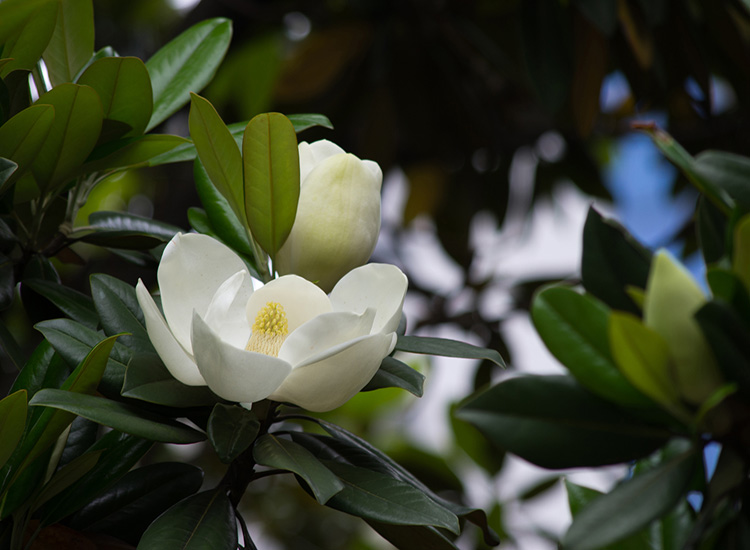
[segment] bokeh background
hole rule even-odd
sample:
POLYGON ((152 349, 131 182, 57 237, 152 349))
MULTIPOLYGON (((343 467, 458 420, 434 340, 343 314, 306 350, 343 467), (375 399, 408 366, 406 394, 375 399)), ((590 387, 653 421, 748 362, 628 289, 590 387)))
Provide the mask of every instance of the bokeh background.
MULTIPOLYGON (((569 519, 559 472, 542 471, 486 445, 471 427, 451 419, 450 407, 489 381, 523 372, 554 372, 559 369, 535 336, 527 312, 534 291, 548 282, 577 279, 583 221, 590 206, 617 218, 651 249, 667 245, 700 276, 692 227, 696 193, 631 125, 633 121, 656 121, 692 153, 711 148, 750 154, 750 4, 749 0, 116 0, 95 0, 97 48, 110 45, 121 54, 148 58, 163 44, 194 23, 210 17, 228 17, 234 22, 234 37, 227 58, 205 94, 227 123, 247 120, 262 111, 326 114, 336 128, 305 130, 300 140, 330 139, 360 157, 377 161, 383 167, 383 231, 373 259, 398 264, 411 279, 406 306, 409 332, 457 338, 500 350, 512 368, 504 374, 491 364, 456 360, 404 358, 428 375, 422 400, 392 389, 361 395, 331 416, 403 462, 434 489, 488 510, 505 547, 526 550, 554 548, 569 519)), ((316 505, 291 479, 272 479, 251 488, 243 501, 259 549, 390 549, 359 520, 316 505)), ((188 228, 187 208, 200 206, 189 164, 134 171, 98 186, 78 221, 84 226, 91 210, 125 210, 188 228)), ((88 267, 66 266, 68 281, 87 291, 87 272, 108 272, 132 283, 153 272, 83 248, 88 267)), ((573 471, 574 481, 605 489, 626 472, 621 466, 595 474, 573 471)), ((187 136, 187 111, 172 117, 161 130, 187 136)), ((178 450, 203 463, 209 477, 222 473, 197 447, 178 450)), ((484 548, 479 531, 470 527, 458 543, 462 548, 484 548)), ((31 345, 38 336, 19 320, 18 335, 31 345)), ((155 461, 176 450, 164 449, 148 458, 155 461)))

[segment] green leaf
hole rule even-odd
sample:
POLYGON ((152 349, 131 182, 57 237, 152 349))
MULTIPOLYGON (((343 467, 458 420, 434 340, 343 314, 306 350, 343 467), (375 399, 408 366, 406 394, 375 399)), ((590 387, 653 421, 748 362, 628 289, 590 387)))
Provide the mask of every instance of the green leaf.
POLYGON ((73 529, 104 533, 135 545, 154 518, 178 502, 199 490, 202 483, 203 472, 193 465, 174 462, 164 462, 145 466, 129 472, 110 488, 93 499, 66 521, 73 529))
POLYGON ((11 160, 1 157, 0 158, 0 190, 3 186, 18 169, 18 164, 11 160))
POLYGON ((238 405, 228 405, 221 403, 216 403, 208 420, 207 429, 207 436, 222 462, 229 464, 241 454, 255 441, 260 429, 260 423, 254 413, 238 405))
POLYGON ((153 348, 145 328, 145 321, 133 287, 114 277, 103 274, 93 274, 90 278, 91 292, 94 304, 101 320, 101 325, 106 335, 123 334, 120 341, 126 346, 137 351, 153 352, 153 348))
POLYGON ((0 187, 0 193, 4 192, 8 187, 30 168, 34 160, 41 149, 49 133, 55 119, 55 108, 51 105, 35 104, 21 111, 0 127, 0 157, 10 159, 19 166, 16 170, 0 187))
POLYGON ((581 270, 582 274, 582 284, 586 290, 614 309, 624 310, 636 314, 640 313, 639 308, 625 291, 628 286, 645 289, 649 270, 651 254, 631 237, 623 227, 611 220, 606 220, 594 209, 590 207, 583 231, 583 249, 581 270))
POLYGON ((253 118, 245 129, 242 152, 244 184, 244 209, 252 235, 261 247, 272 258, 285 242, 291 230, 295 219, 300 190, 300 174, 299 157, 296 134, 290 120, 280 113, 264 113, 253 118))
POLYGON ((11 259, 0 253, 0 311, 9 307, 13 301, 15 287, 14 270, 14 263, 11 259))
MULTIPOLYGON (((96 442, 100 425, 81 417, 77 417, 71 424, 68 433, 64 447, 57 465, 58 469, 63 466, 82 455, 96 442)), ((34 409, 40 411, 43 409, 34 409)))
POLYGON ((48 501, 59 494, 80 479, 94 467, 100 458, 102 451, 90 452, 78 457, 57 471, 47 483, 43 487, 33 502, 32 510, 36 510, 48 501))
MULTIPOLYGON (((59 436, 73 420, 74 415, 64 411, 56 411, 48 410, 39 414, 23 440, 11 457, 13 471, 9 485, 13 483, 26 468, 51 448, 59 436)), ((116 337, 110 337, 97 344, 69 376, 62 385, 62 390, 44 389, 37 392, 34 397, 46 391, 57 391, 79 397, 89 397, 95 391, 104 371, 108 357, 113 347, 116 337)))
MULTIPOLYGON (((94 347, 104 339, 104 335, 88 328, 74 321, 66 319, 57 319, 36 323, 35 328, 40 331, 69 365, 78 365, 90 351, 94 347)), ((129 359, 129 352, 125 347, 118 343, 114 346, 112 356, 106 361, 106 369, 99 389, 104 393, 110 395, 119 395, 125 373, 126 365, 129 359)))
POLYGON ((55 282, 41 279, 27 279, 22 283, 49 300, 63 313, 72 319, 91 329, 95 329, 98 325, 99 321, 99 317, 90 298, 84 294, 55 282))
POLYGON ((0 447, 0 469, 7 462, 21 439, 26 425, 27 405, 27 392, 24 390, 19 390, 11 394, 0 400, 0 440, 4 443, 0 447))
POLYGON ((695 449, 690 449, 658 467, 623 483, 609 493, 598 498, 578 513, 563 540, 563 547, 578 550, 597 550, 609 544, 615 543, 647 526, 650 522, 668 513, 688 491, 690 483, 696 469, 699 455, 695 449))
POLYGON ((78 79, 78 84, 91 86, 98 94, 102 102, 104 118, 100 142, 105 142, 125 136, 139 136, 143 134, 151 116, 153 99, 149 73, 142 61, 135 57, 104 57, 91 64, 78 79))
POLYGON ((159 239, 163 242, 167 242, 173 238, 175 234, 184 230, 174 225, 124 212, 96 211, 89 216, 89 223, 98 228, 120 231, 127 231, 140 233, 152 236, 159 239))
POLYGON ((448 538, 435 528, 430 526, 412 525, 397 525, 379 522, 372 520, 366 520, 369 526, 385 539, 397 548, 404 550, 458 550, 458 547, 453 544, 448 538))
POLYGON ((750 339, 748 335, 748 327, 730 307, 720 302, 713 301, 706 304, 694 315, 713 352, 723 375, 729 380, 737 383, 739 390, 746 398, 750 396, 750 339))
POLYGON ((96 144, 102 125, 102 111, 101 102, 96 92, 90 87, 67 83, 57 86, 40 97, 36 104, 47 104, 55 107, 55 119, 41 148, 35 159, 32 169, 37 183, 42 191, 66 182, 86 159, 96 144))
MULTIPOLYGON (((197 155, 193 142, 187 141, 171 151, 158 156, 153 161, 152 166, 163 164, 187 161, 191 161, 195 159, 197 155)), ((320 114, 298 114, 296 115, 287 115, 294 127, 297 133, 301 132, 312 127, 319 126, 333 130, 333 126, 328 118, 320 114)), ((241 146, 244 133, 248 121, 235 123, 227 125, 229 130, 238 146, 241 146)))
POLYGON ((207 386, 188 386, 176 380, 169 372, 155 353, 140 353, 134 355, 128 364, 122 389, 122 396, 172 407, 190 407, 211 405, 220 400, 207 386))
POLYGON ((710 288, 715 300, 719 301, 723 301, 730 305, 741 318, 746 325, 750 326, 750 296, 747 289, 735 273, 725 269, 714 267, 707 270, 706 276, 710 288))
POLYGON ((589 295, 582 295, 571 289, 563 287, 553 287, 545 289, 535 296, 532 305, 531 313, 534 324, 540 336, 551 353, 563 364, 584 387, 603 398, 621 405, 642 408, 651 408, 654 404, 637 390, 633 386, 618 369, 612 358, 607 331, 609 308, 589 295))
POLYGON ((32 71, 50 41, 58 19, 58 2, 45 2, 35 7, 35 11, 22 23, 15 29, 13 36, 4 41, 0 39, 0 43, 4 43, 2 50, 2 57, 13 58, 0 69, 0 76, 4 77, 15 70, 32 71))
POLYGON ((92 0, 59 0, 60 8, 57 15, 57 24, 43 56, 53 87, 68 82, 72 82, 79 71, 92 56, 94 45, 94 23, 93 4, 92 0))
POLYGON ((97 230, 78 237, 77 240, 98 246, 117 249, 132 250, 147 250, 152 249, 164 243, 162 239, 136 231, 116 230, 97 230))
POLYGON ((157 159, 186 144, 193 144, 188 139, 173 135, 165 134, 150 134, 136 138, 126 138, 105 144, 96 148, 81 169, 82 174, 100 171, 114 171, 149 166, 154 166, 160 164, 157 159))
POLYGON ((418 397, 422 397, 423 393, 423 389, 424 375, 402 362, 388 356, 383 359, 379 369, 373 377, 361 391, 370 391, 383 388, 396 387, 404 389, 418 397))
POLYGON ((259 438, 253 447, 253 456, 258 464, 293 472, 301 477, 311 489, 317 501, 321 504, 326 504, 335 495, 344 489, 344 484, 323 464, 311 453, 303 447, 292 441, 269 434, 265 434, 259 438))
POLYGON ((336 474, 343 483, 343 489, 328 500, 327 506, 361 518, 397 525, 424 525, 442 527, 456 534, 460 532, 458 518, 451 512, 411 485, 384 474, 367 469, 331 461, 324 461, 325 466, 336 474))
POLYGON ((467 343, 449 339, 427 337, 399 335, 395 348, 395 350, 421 354, 425 354, 452 357, 476 359, 488 360, 504 368, 507 366, 498 351, 472 345, 467 343))
POLYGON ((609 318, 609 336, 612 352, 620 369, 632 384, 644 393, 670 410, 682 410, 680 394, 672 375, 673 366, 669 356, 669 349, 663 338, 657 333, 644 325, 639 318, 629 314, 613 311, 609 318))
POLYGON ((704 180, 728 195, 736 204, 746 211, 750 210, 750 185, 747 180, 750 176, 750 158, 723 151, 715 151, 709 150, 698 155, 692 164, 692 169, 699 178, 704 180))
POLYGON ((750 290, 750 215, 742 218, 736 225, 734 229, 733 249, 732 258, 732 269, 737 276, 741 279, 744 284, 746 289, 750 290))
POLYGON ((219 239, 226 243, 231 248, 247 256, 253 256, 252 247, 246 226, 240 220, 244 220, 244 211, 241 218, 238 218, 229 203, 213 184, 200 161, 195 161, 193 174, 198 194, 207 216, 210 227, 219 239))
POLYGON ((457 417, 476 426, 495 444, 537 465, 547 468, 561 468, 605 465, 623 462, 644 456, 665 443, 671 434, 668 430, 654 426, 633 418, 611 404, 590 393, 568 376, 524 376, 510 379, 469 398, 456 413, 457 417))
POLYGON ((168 418, 162 417, 139 410, 132 406, 91 395, 77 394, 73 392, 48 388, 40 391, 30 400, 29 405, 51 407, 72 413, 89 419, 119 431, 154 441, 184 444, 197 442, 206 439, 203 434, 183 424, 168 418))
POLYGON ((724 257, 727 252, 726 247, 726 235, 728 222, 722 212, 703 196, 699 199, 696 214, 696 227, 698 240, 700 249, 706 264, 711 264, 719 261, 724 257))
POLYGON ((18 344, 14 336, 8 329, 4 320, 0 318, 0 346, 5 353, 13 367, 18 370, 22 369, 25 359, 25 353, 18 344))
POLYGON ((138 545, 138 550, 161 550, 175 548, 183 550, 237 550, 237 533, 234 510, 223 489, 219 487, 218 489, 202 492, 185 499, 173 506, 153 522, 144 534, 138 545))
MULTIPOLYGON (((590 488, 574 484, 566 479, 565 483, 571 515, 575 518, 582 509, 604 493, 600 492, 590 488)), ((612 544, 597 550, 642 550, 648 548, 654 548, 651 534, 648 530, 644 530, 635 534, 628 538, 617 543, 612 544)))
MULTIPOLYGON (((681 170, 692 184, 718 207, 724 214, 728 214, 734 206, 734 201, 727 192, 721 188, 723 176, 728 175, 721 172, 725 169, 721 158, 717 159, 714 152, 707 152, 702 154, 702 166, 670 135, 652 123, 637 127, 649 135, 657 147, 677 168, 681 170)), ((730 174, 732 169, 727 170, 730 174)))
POLYGON ((214 18, 199 23, 189 28, 158 51, 146 63, 153 89, 153 113, 145 131, 153 128, 188 102, 190 92, 199 93, 213 77, 227 50, 232 36, 232 22, 222 18, 214 18))
POLYGON ((244 221, 243 177, 242 173, 243 167, 240 151, 226 126, 212 105, 205 99, 195 94, 191 94, 191 105, 189 119, 190 134, 202 164, 214 186, 226 200, 240 221, 244 221))
POLYGON ((6 0, 0 4, 0 44, 5 43, 17 30, 21 26, 26 22, 26 20, 33 16, 38 8, 47 4, 55 3, 59 0, 6 0))
POLYGON ((56 354, 54 350, 47 340, 43 340, 35 349, 14 382, 10 392, 12 393, 22 389, 26 390, 31 395, 44 387, 59 387, 70 374, 70 370, 60 356, 56 354))
POLYGON ((71 486, 48 502, 39 513, 43 525, 53 524, 92 501, 92 499, 105 491, 124 476, 145 454, 152 447, 152 442, 141 438, 115 431, 110 431, 92 445, 86 452, 91 453, 101 453, 100 457, 95 466, 83 477, 71 486))

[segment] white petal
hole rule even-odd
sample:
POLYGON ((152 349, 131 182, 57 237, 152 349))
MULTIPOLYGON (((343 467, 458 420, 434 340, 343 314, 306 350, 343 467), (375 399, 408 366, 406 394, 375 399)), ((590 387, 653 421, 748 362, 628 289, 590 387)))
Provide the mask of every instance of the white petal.
POLYGON ((252 326, 259 311, 270 302, 277 302, 282 305, 287 316, 289 333, 291 333, 304 323, 320 314, 330 312, 332 309, 330 301, 325 293, 314 284, 296 275, 287 275, 271 281, 253 293, 247 303, 246 313, 248 322, 252 326))
POLYGON ((356 339, 370 334, 375 314, 374 309, 369 309, 360 315, 350 312, 334 312, 322 314, 309 321, 290 334, 279 350, 279 358, 286 360, 295 368, 305 364, 318 361, 337 352, 336 347, 356 339))
POLYGON ((271 394, 270 399, 292 403, 311 411, 320 412, 331 410, 343 404, 363 388, 377 371, 383 359, 395 342, 396 335, 373 334, 354 341, 334 355, 320 361, 293 370, 276 391, 271 394))
POLYGON ((252 292, 252 286, 243 284, 245 278, 251 276, 245 271, 240 271, 225 281, 216 292, 208 307, 204 320, 226 342, 236 347, 244 347, 250 335, 250 326, 247 321, 246 314, 246 304, 252 292))
POLYGON ((334 143, 327 140, 320 140, 312 143, 303 142, 299 144, 298 148, 300 160, 300 180, 303 184, 308 174, 321 162, 327 158, 336 154, 344 153, 343 149, 334 143))
POLYGON ((375 309, 377 313, 373 326, 372 332, 389 333, 397 330, 401 317, 403 304, 408 285, 408 280, 398 267, 388 264, 368 264, 351 271, 338 282, 329 296, 333 307, 334 311, 352 311, 358 313, 370 307, 375 309))
POLYGON ((193 317, 192 326, 192 339, 196 363, 208 386, 213 392, 227 400, 246 403, 256 402, 269 396, 282 382, 291 370, 291 365, 280 359, 235 347, 223 341, 203 320, 196 312, 193 317))
POLYGON ((140 278, 136 287, 136 295, 145 318, 147 331, 150 339, 161 359, 174 378, 187 385, 194 386, 205 386, 206 382, 201 375, 193 359, 174 337, 157 306, 140 278))
MULTIPOLYGON (((188 351, 192 351, 190 340, 190 326, 193 310, 204 316, 213 297, 223 282, 236 273, 246 269, 244 263, 231 249, 209 236, 197 234, 178 234, 168 244, 164 251, 158 270, 158 279, 164 313, 167 323, 177 339, 188 351)), ((251 287, 248 277, 247 285, 251 287)))
POLYGON ((372 180, 376 185, 379 191, 381 189, 383 176, 382 171, 378 163, 370 160, 362 160, 362 164, 365 169, 371 174, 372 180))

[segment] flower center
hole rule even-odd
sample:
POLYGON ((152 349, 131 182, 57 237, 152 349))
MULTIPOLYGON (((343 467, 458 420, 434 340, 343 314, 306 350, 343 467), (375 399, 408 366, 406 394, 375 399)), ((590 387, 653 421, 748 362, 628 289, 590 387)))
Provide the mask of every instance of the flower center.
POLYGON ((246 347, 246 350, 265 354, 271 356, 278 357, 279 349, 288 335, 288 323, 286 314, 282 305, 276 302, 268 302, 258 313, 252 326, 252 330, 251 335, 246 347))

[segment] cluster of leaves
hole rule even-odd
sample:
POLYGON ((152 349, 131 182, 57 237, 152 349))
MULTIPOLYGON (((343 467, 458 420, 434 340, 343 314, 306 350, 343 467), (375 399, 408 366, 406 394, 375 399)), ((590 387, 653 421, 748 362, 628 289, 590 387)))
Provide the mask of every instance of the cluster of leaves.
MULTIPOLYGON (((0 322, 0 345, 20 372, 6 398, 0 400, 0 548, 18 549, 51 528, 85 532, 84 538, 103 534, 142 548, 238 548, 238 525, 243 535, 243 547, 255 547, 237 507, 250 481, 291 471, 318 503, 365 519, 377 531, 400 548, 456 548, 452 540, 461 532, 460 519, 480 527, 487 544, 496 544, 497 540, 483 512, 442 498, 400 465, 356 435, 324 421, 266 402, 249 411, 220 399, 206 388, 185 386, 171 376, 151 344, 133 286, 105 274, 91 274, 90 296, 65 285, 52 261, 80 260, 72 247, 79 242, 102 247, 143 268, 154 268, 165 243, 182 229, 127 213, 94 212, 85 228, 73 225, 92 188, 110 175, 132 168, 195 160, 195 181, 204 209, 190 209, 189 220, 195 230, 223 240, 246 260, 253 273, 268 279, 268 259, 273 257, 292 228, 299 188, 296 132, 317 125, 331 127, 325 116, 264 114, 249 122, 225 126, 209 102, 193 93, 189 120, 191 138, 149 132, 191 100, 191 92, 200 91, 213 76, 231 40, 232 24, 226 19, 207 20, 187 29, 145 63, 134 57, 121 57, 110 47, 93 52, 94 20, 91 0, 7 0, 0 3, 0 309, 20 302, 44 338, 28 358, 4 322, 0 322), (155 443, 190 444, 207 440, 227 468, 224 478, 213 488, 201 490, 203 474, 196 466, 171 462, 135 467, 155 443), (300 426, 318 427, 308 434, 300 426)), ((443 339, 405 336, 401 329, 395 351, 503 361, 497 352, 443 339)), ((387 357, 365 390, 399 387, 421 397, 424 376, 393 357, 387 357)))
MULTIPOLYGON (((697 230, 711 296, 688 318, 678 320, 684 327, 694 322, 713 354, 724 382, 715 388, 708 361, 693 381, 707 397, 698 400, 681 385, 679 372, 686 367, 667 344, 693 349, 697 343, 685 340, 687 331, 674 343, 639 319, 652 305, 659 288, 652 288, 650 274, 657 260, 617 224, 590 210, 584 229, 581 290, 564 286, 547 287, 535 295, 531 315, 544 344, 569 371, 568 375, 514 377, 466 400, 456 415, 478 427, 492 442, 544 468, 566 468, 632 462, 631 476, 606 495, 566 482, 574 522, 561 543, 565 549, 634 548, 741 548, 747 546, 750 452, 747 423, 750 412, 750 348, 750 272, 748 263, 750 215, 748 199, 750 158, 710 150, 693 158, 667 134, 649 125, 643 127, 662 151, 703 193, 697 208, 697 230), (707 444, 720 444, 720 455, 715 471, 707 476, 701 459, 707 444), (685 498, 691 490, 701 493, 703 503, 693 509, 685 498)), ((689 296, 677 293, 658 313, 665 317, 686 315, 678 301, 689 296)))

